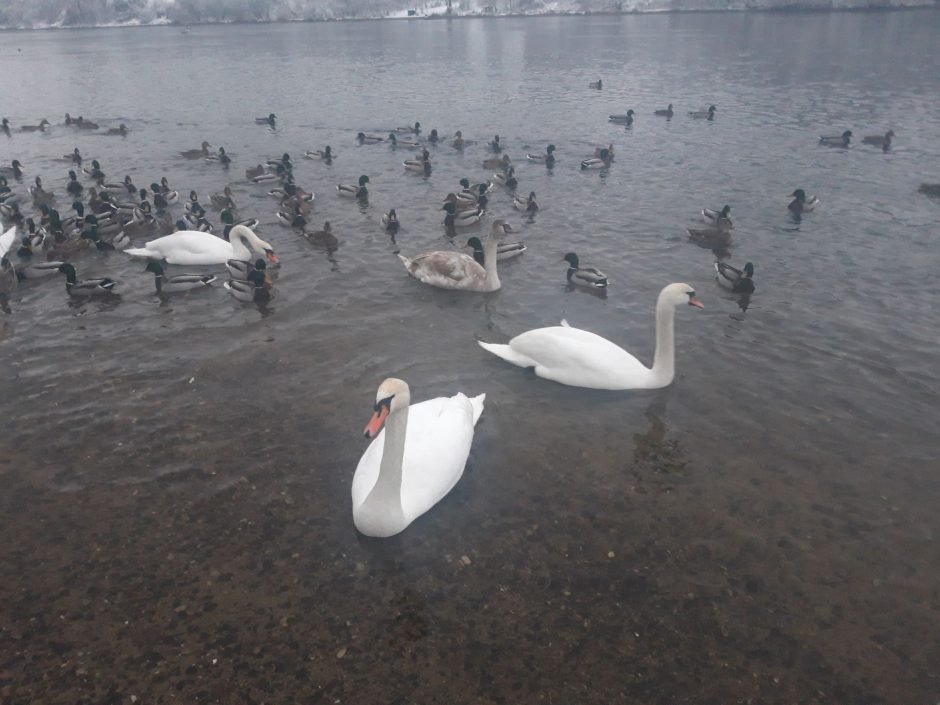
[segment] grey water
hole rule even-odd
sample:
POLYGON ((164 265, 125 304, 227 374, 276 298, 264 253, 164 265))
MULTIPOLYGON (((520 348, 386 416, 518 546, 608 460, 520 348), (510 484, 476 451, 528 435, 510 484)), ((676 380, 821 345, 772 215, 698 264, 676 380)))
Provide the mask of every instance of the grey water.
POLYGON ((744 702, 920 702, 938 693, 938 454, 940 202, 917 192, 919 183, 940 181, 938 10, 865 13, 694 14, 324 23, 7 32, 0 36, 0 111, 15 127, 10 138, 0 135, 0 162, 26 165, 21 191, 39 174, 65 214, 66 153, 77 147, 117 182, 127 173, 141 187, 166 175, 172 187, 204 197, 231 184, 241 217, 254 217, 282 260, 271 304, 239 304, 222 287, 160 300, 142 262, 117 253, 86 253, 74 261, 80 275, 119 279, 119 298, 72 303, 58 278, 21 285, 0 319, 3 508, 5 623, 23 645, 0 664, 17 694, 56 703, 120 693, 214 703, 230 682, 261 703, 276 668, 280 702, 317 693, 338 702, 744 702), (415 400, 461 391, 488 394, 467 472, 452 494, 393 542, 363 541, 352 528, 349 488, 377 385, 389 375, 408 380, 415 400), (653 392, 596 392, 557 386, 486 354, 475 340, 500 341, 561 319, 604 336, 652 363, 655 295, 670 282, 689 282, 707 308, 676 313, 677 377, 669 388, 653 392), (437 291, 408 278, 396 255, 459 247, 476 229, 448 239, 439 205, 462 177, 482 181, 494 133, 514 162, 520 193, 535 191, 541 208, 531 223, 515 210, 505 188, 491 194, 489 217, 508 217, 529 251, 501 267, 502 290, 486 295, 437 291), (293 157, 297 184, 316 193, 313 226, 330 220, 341 246, 329 255, 279 225, 266 186, 248 183, 244 169, 286 152, 293 157), (735 238, 722 257, 733 264, 755 263, 757 290, 749 299, 723 291, 714 280, 715 253, 687 241, 702 206, 732 205, 735 238), (427 179, 401 169, 414 150, 356 145, 356 132, 380 133, 417 121, 441 134, 427 179), (571 250, 610 276, 605 298, 567 288, 561 256, 571 250), (29 621, 75 608, 98 627, 66 626, 64 656, 29 621), (125 138, 80 133, 61 124, 65 112, 131 130, 125 138), (231 167, 177 157, 205 140, 233 155, 231 167), (797 221, 785 208, 796 187, 819 196, 822 205, 797 221), (334 187, 370 175, 368 206, 342 200, 334 187), (617 154, 609 170, 581 172, 578 162, 609 143, 617 154), (855 133, 849 150, 817 146, 819 134, 855 133), (891 128, 897 137, 887 153, 860 141, 891 128), (394 206, 404 227, 392 242, 380 216, 394 206), (228 666, 187 671, 199 648, 228 666), (105 570, 83 562, 95 544, 107 546, 105 570), (301 157, 328 144, 338 155, 330 165, 301 157), (553 170, 524 158, 557 145, 553 170), (128 627, 120 610, 98 607, 102 595, 140 618, 128 627), (637 113, 630 129, 606 121, 630 107, 637 113), (15 131, 44 117, 54 125, 43 134, 15 131), (141 635, 156 628, 167 636, 162 651, 141 635), (253 122, 271 111, 279 115, 275 130, 253 122), (714 122, 686 114, 716 104, 714 122), (461 152, 448 143, 458 129, 469 142, 461 152), (652 115, 673 102, 671 121, 652 115))

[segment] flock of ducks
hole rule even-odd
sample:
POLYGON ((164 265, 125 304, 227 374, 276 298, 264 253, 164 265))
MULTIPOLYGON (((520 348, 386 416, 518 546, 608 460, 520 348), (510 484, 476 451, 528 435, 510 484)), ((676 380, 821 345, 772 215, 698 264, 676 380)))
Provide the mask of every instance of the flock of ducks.
MULTIPOLYGON (((280 265, 273 246, 256 235, 257 219, 240 219, 231 186, 209 196, 208 205, 219 212, 223 227, 217 235, 195 191, 184 200, 165 178, 138 189, 130 176, 110 183, 98 160, 87 164, 77 148, 62 159, 70 163, 66 189, 73 213, 64 219, 54 207, 56 194, 46 190, 39 175, 27 191, 28 199, 12 190, 7 179, 22 180, 26 172, 18 159, 0 169, 0 216, 9 228, 0 237, 0 294, 7 295, 18 282, 61 272, 69 296, 112 295, 118 283, 108 278, 79 280, 70 259, 84 251, 117 250, 145 261, 160 296, 210 287, 218 278, 209 272, 167 276, 166 265, 202 266, 225 265, 230 277, 223 285, 239 300, 256 303, 271 298, 270 266, 280 265), (162 235, 135 248, 130 241, 156 232, 162 235), (20 210, 30 201, 36 213, 30 218, 20 210)), ((377 537, 395 536, 444 497, 461 477, 486 397, 458 394, 412 404, 407 383, 391 377, 380 384, 365 435, 372 440, 357 466, 351 488, 354 524, 361 533, 377 537)), ((654 389, 670 385, 675 375, 674 314, 679 307, 704 308, 691 285, 676 282, 661 289, 655 304, 655 353, 651 368, 611 341, 567 323, 523 332, 504 344, 478 341, 481 348, 513 365, 533 369, 537 376, 570 386, 608 390, 654 389)), ((438 249, 413 256, 397 255, 408 274, 425 285, 458 291, 491 292, 500 289, 498 262, 524 254, 526 243, 505 241, 514 230, 506 218, 495 218, 483 237, 471 235, 465 245, 472 253, 438 249)), ((480 223, 487 215, 490 195, 500 187, 510 192, 513 207, 533 222, 539 210, 536 193, 520 191, 513 162, 497 134, 486 145, 491 154, 481 164, 493 174, 477 184, 466 178, 441 201, 442 224, 450 236, 480 223)), ((277 221, 319 247, 333 250, 340 244, 327 221, 320 230, 307 230, 316 195, 295 183, 292 159, 288 153, 245 170, 247 181, 265 186, 278 202, 277 221)), ((435 128, 423 140, 420 122, 379 135, 357 133, 359 146, 384 144, 421 150, 401 163, 404 170, 429 177, 433 169, 430 148, 444 142, 435 128)), ((729 245, 734 228, 730 206, 700 210, 704 227, 687 230, 691 241, 717 250, 729 245)), ((611 281, 598 267, 584 265, 574 251, 563 256, 569 285, 605 291, 611 281)), ((754 264, 748 261, 740 270, 724 262, 714 263, 716 280, 735 293, 750 294, 755 291, 754 264)), ((180 157, 230 165, 225 149, 203 142, 199 148, 180 152, 180 157)), ((369 175, 361 175, 355 182, 336 185, 336 196, 363 202, 369 200, 369 175)), ((612 143, 579 160, 580 170, 609 169, 615 157, 612 143)), ((796 218, 812 211, 820 200, 797 188, 787 208, 796 218)), ((557 147, 550 143, 541 151, 525 154, 525 161, 555 168, 557 147)), ((382 227, 393 239, 402 225, 394 208, 382 215, 382 227)), ((848 129, 837 137, 820 137, 821 145, 848 149, 853 135, 848 129)), ((337 154, 329 147, 303 152, 303 158, 332 163, 337 154)), ((889 150, 894 133, 889 130, 884 136, 865 137, 862 142, 889 150)), ((66 127, 96 131, 95 123, 66 115, 66 127)), ((632 109, 608 119, 631 128, 637 116, 632 109)), ((693 119, 715 120, 717 107, 688 112, 693 119)), ((470 143, 456 130, 448 146, 463 151, 470 143)), ((20 132, 44 131, 50 127, 45 119, 35 126, 21 126, 20 132)), ((669 119, 676 115, 673 104, 652 114, 669 119)), ((275 128, 277 117, 272 113, 254 122, 275 128)), ((940 196, 940 185, 923 184, 921 191, 940 196)), ((2 119, 2 130, 10 135, 8 119, 2 119)), ((600 79, 590 86, 601 91, 600 79)))

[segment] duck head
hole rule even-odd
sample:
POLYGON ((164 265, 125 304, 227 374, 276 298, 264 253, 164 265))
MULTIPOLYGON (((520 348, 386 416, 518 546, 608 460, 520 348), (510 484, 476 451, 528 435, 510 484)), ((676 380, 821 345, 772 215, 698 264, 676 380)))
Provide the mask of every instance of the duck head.
POLYGON ((546 149, 546 153, 551 156, 556 149, 556 148, 554 144, 549 144, 546 149))
POLYGON ((370 182, 369 176, 365 175, 361 175, 358 180, 358 183, 360 187, 366 186, 365 185, 365 184, 370 182))
POLYGON ((155 261, 149 261, 146 266, 144 271, 148 272, 152 272, 156 277, 162 277, 164 274, 164 268, 161 262, 155 261))
POLYGON ((565 254, 561 260, 567 262, 570 268, 575 269, 579 268, 579 259, 576 253, 570 252, 565 254))
POLYGON ((467 241, 466 246, 472 248, 475 252, 477 251, 482 252, 483 248, 482 242, 478 236, 472 236, 467 241))
POLYGON ((357 140, 361 142, 365 142, 365 135, 362 131, 357 134, 357 140))
POLYGON ((747 262, 743 269, 744 273, 747 278, 752 278, 754 274, 754 266, 751 262, 747 262))
POLYGON ((731 209, 730 205, 725 205, 722 209, 720 213, 721 217, 726 218, 728 218, 730 214, 731 210, 731 209))
POLYGON ((806 195, 804 189, 797 189, 792 193, 791 192, 790 197, 793 197, 800 201, 806 201, 806 195))

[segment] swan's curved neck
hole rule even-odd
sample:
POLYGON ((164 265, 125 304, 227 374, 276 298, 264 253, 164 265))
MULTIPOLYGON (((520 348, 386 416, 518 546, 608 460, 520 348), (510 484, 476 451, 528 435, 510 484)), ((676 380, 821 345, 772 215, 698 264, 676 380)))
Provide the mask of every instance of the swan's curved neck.
POLYGON ((267 248, 267 243, 261 240, 247 227, 243 225, 234 225, 229 232, 229 240, 233 248, 234 259, 239 260, 248 260, 252 257, 251 246, 260 252, 267 248))
POLYGON ((408 416, 408 404, 402 408, 391 412, 386 419, 383 453, 376 484, 363 502, 362 509, 376 517, 383 523, 399 526, 404 519, 401 497, 403 466, 408 416))
POLYGON ((671 304, 660 299, 657 302, 655 315, 656 323, 656 345, 653 366, 651 371, 657 386, 666 386, 671 383, 674 377, 675 367, 674 322, 675 307, 671 304))
POLYGON ((491 232, 487 237, 484 247, 484 268, 486 273, 485 282, 486 289, 489 291, 494 291, 500 288, 501 284, 499 278, 497 269, 498 249, 498 238, 491 232))

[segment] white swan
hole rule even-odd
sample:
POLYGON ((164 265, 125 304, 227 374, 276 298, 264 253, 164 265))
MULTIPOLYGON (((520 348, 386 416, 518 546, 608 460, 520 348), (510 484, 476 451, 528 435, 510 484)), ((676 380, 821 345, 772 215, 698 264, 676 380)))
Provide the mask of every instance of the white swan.
POLYGON ((660 292, 656 306, 656 345, 653 368, 648 368, 632 355, 613 343, 593 333, 571 327, 563 320, 561 326, 541 328, 525 332, 511 339, 507 345, 493 344, 478 341, 481 347, 511 363, 521 367, 533 367, 537 375, 566 385, 607 390, 652 389, 668 386, 674 378, 675 359, 673 322, 675 309, 681 303, 703 308, 690 284, 675 283, 667 286, 660 292))
POLYGON ((230 242, 209 233, 197 231, 180 231, 149 242, 142 248, 130 248, 123 251, 128 255, 165 261, 170 264, 195 265, 224 264, 230 260, 251 260, 252 256, 251 248, 265 255, 270 262, 277 264, 278 259, 271 245, 257 237, 252 230, 242 225, 234 225, 229 233, 230 242))
POLYGON ((402 255, 398 255, 408 272, 419 281, 439 288, 483 292, 491 292, 500 289, 501 285, 497 271, 497 253, 498 239, 504 232, 512 232, 511 226, 503 220, 495 220, 484 247, 484 265, 480 265, 471 257, 465 254, 451 251, 437 251, 427 252, 410 259, 402 255))
POLYGON ((485 393, 471 399, 460 392, 452 397, 438 397, 411 406, 409 385, 400 379, 389 378, 382 383, 377 392, 373 415, 365 429, 365 437, 374 439, 360 459, 353 478, 351 490, 354 523, 358 531, 371 537, 388 537, 399 533, 443 498, 461 478, 473 439, 474 427, 483 411, 485 393), (384 421, 386 428, 380 431, 384 421))

